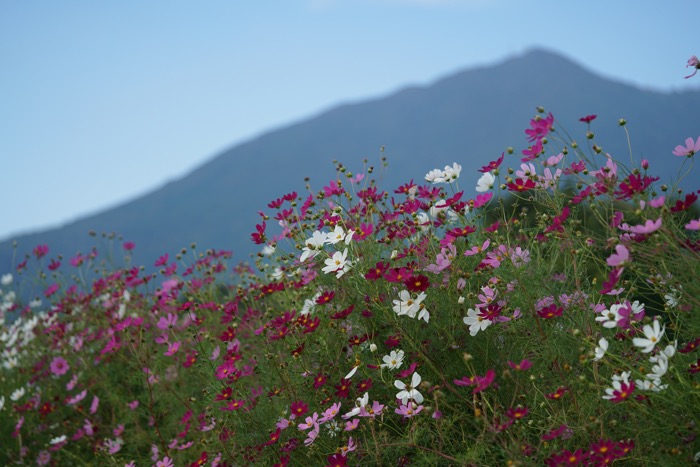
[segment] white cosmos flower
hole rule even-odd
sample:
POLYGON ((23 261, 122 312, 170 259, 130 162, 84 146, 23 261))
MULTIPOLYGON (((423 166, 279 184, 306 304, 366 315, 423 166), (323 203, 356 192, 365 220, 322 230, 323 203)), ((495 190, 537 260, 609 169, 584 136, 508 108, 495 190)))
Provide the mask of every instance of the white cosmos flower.
POLYGON ((356 399, 355 406, 351 411, 341 416, 344 419, 348 419, 360 413, 361 409, 369 404, 369 396, 367 391, 362 397, 356 399))
POLYGON ((595 318, 595 321, 600 322, 604 328, 613 328, 617 327, 617 321, 621 319, 622 317, 619 312, 619 309, 624 305, 620 304, 612 304, 609 310, 604 310, 600 315, 595 318))
POLYGON ((64 442, 67 438, 67 436, 65 435, 61 435, 61 436, 51 439, 50 442, 51 445, 55 445, 64 442))
POLYGON ((444 183, 446 180, 445 173, 439 169, 433 169, 425 175, 425 180, 434 184, 440 183, 444 183))
POLYGON ((652 380, 660 380, 662 376, 666 374, 668 370, 668 359, 662 351, 658 356, 662 358, 657 358, 655 363, 652 367, 652 372, 646 375, 646 378, 652 380))
POLYGON ((307 259, 315 257, 318 254, 325 244, 327 240, 327 234, 317 230, 313 233, 311 238, 307 239, 305 243, 306 246, 302 249, 302 254, 299 261, 303 263, 307 259))
POLYGON ((607 351, 609 344, 606 338, 601 338, 598 343, 598 347, 595 348, 595 356, 594 361, 598 361, 601 360, 607 351))
POLYGON ((13 280, 13 275, 10 273, 5 273, 7 274, 3 274, 0 278, 0 284, 4 286, 7 286, 11 284, 13 280))
POLYGON ((343 252, 335 252, 331 258, 325 260, 325 266, 322 270, 325 274, 332 273, 336 273, 336 277, 339 278, 349 269, 349 265, 347 259, 348 250, 346 247, 343 252))
POLYGON ((344 379, 351 379, 357 371, 357 370, 359 367, 359 365, 355 366, 354 366, 350 372, 346 375, 344 379))
POLYGON ((17 389, 11 394, 10 398, 11 400, 16 402, 17 401, 25 395, 25 391, 24 387, 20 387, 22 388, 17 389))
POLYGON ((401 400, 403 405, 407 404, 410 399, 414 400, 417 404, 421 404, 424 399, 421 393, 416 388, 421 384, 421 376, 417 372, 413 372, 410 385, 398 380, 396 380, 394 384, 396 388, 400 390, 400 392, 396 394, 396 398, 401 400))
POLYGON ((408 290, 402 290, 399 294, 399 300, 393 300, 393 311, 399 316, 408 314, 409 316, 414 317, 418 310, 418 305, 408 290))
POLYGON ((659 341, 665 330, 665 326, 660 325, 658 320, 654 320, 653 325, 645 325, 643 328, 644 338, 633 338, 633 344, 638 347, 641 347, 641 352, 646 353, 651 352, 659 341))
POLYGON ((350 231, 346 233, 342 226, 336 225, 333 231, 327 234, 327 242, 330 244, 336 244, 343 241, 348 245, 355 231, 350 231))
POLYGON ((488 326, 492 324, 491 320, 487 319, 483 317, 475 310, 470 308, 467 313, 467 316, 462 319, 464 323, 469 326, 471 336, 475 336, 479 331, 485 330, 488 326))
POLYGON ((664 390, 668 387, 668 384, 662 384, 661 380, 657 379, 655 380, 646 379, 642 380, 638 378, 635 382, 636 387, 641 390, 645 391, 660 392, 664 390))
POLYGON ((4 407, 5 402, 5 398, 4 396, 0 396, 0 411, 2 411, 4 407))
POLYGON ((493 184, 495 183, 495 177, 489 172, 483 174, 477 183, 476 190, 478 192, 485 192, 493 188, 493 184))
POLYGON ((455 162, 452 166, 445 166, 444 172, 444 177, 447 182, 451 183, 459 178, 463 166, 455 162))
POLYGON ((404 359, 404 355, 405 355, 403 350, 392 350, 389 355, 385 355, 383 358, 384 363, 380 365, 383 368, 394 369, 398 369, 402 364, 404 359))

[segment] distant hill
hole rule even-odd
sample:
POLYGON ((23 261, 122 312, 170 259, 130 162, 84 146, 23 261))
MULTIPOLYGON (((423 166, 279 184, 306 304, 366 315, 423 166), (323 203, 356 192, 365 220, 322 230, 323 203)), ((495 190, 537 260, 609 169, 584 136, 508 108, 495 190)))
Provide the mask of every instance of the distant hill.
MULTIPOLYGON (((335 107, 318 115, 268 133, 223 152, 184 177, 135 200, 58 228, 16 238, 18 249, 14 264, 39 243, 49 244, 52 257, 60 252, 67 258, 79 251, 85 252, 96 240, 87 236, 88 231, 115 232, 136 243, 134 263, 150 265, 165 251, 172 255, 196 241, 199 252, 209 248, 233 250, 235 259, 245 260, 260 248, 250 242, 250 234, 268 202, 290 191, 304 192, 304 177, 310 177, 314 191, 336 176, 331 160, 336 159, 356 173, 365 157, 378 168, 380 148, 385 147, 390 166, 383 187, 387 189, 414 178, 418 182, 427 171, 456 161, 463 165, 461 185, 469 190, 480 175, 474 171, 512 145, 518 150, 527 146, 523 131, 538 105, 554 113, 557 128, 565 128, 583 145, 585 126, 577 118, 592 113, 599 115, 593 127, 605 151, 629 161, 626 134, 615 124, 621 116, 628 120, 634 157, 650 159, 654 172, 669 178, 676 175, 677 162, 670 152, 687 137, 700 135, 700 120, 696 114, 700 104, 700 90, 677 92, 655 92, 602 78, 562 56, 543 50, 533 50, 495 65, 464 70, 425 86, 408 87, 387 96, 335 107)), ((0 274, 12 268, 12 239, 0 243, 0 274)), ((510 165, 517 166, 514 155, 510 165)))

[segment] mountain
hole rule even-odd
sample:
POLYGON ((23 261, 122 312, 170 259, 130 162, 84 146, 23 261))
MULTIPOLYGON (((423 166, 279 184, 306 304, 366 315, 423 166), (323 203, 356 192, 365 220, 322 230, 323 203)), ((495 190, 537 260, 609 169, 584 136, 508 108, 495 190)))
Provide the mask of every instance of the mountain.
MULTIPOLYGON (((457 162, 463 165, 461 185, 468 190, 480 176, 475 170, 500 155, 508 145, 519 151, 527 146, 524 131, 537 105, 555 114, 557 128, 564 128, 584 146, 585 125, 577 118, 594 113, 599 116, 592 126, 605 151, 629 161, 627 137, 616 121, 623 116, 628 122, 633 157, 650 159, 652 170, 670 180, 676 173, 678 161, 670 152, 688 137, 700 135, 696 108, 700 108, 700 90, 665 92, 647 90, 602 78, 568 59, 545 50, 533 50, 491 66, 469 69, 443 78, 427 86, 411 86, 384 97, 335 107, 318 115, 265 134, 223 152, 183 178, 167 184, 138 199, 61 227, 17 238, 17 254, 13 260, 12 239, 0 243, 0 272, 6 272, 37 244, 47 243, 53 256, 61 252, 67 258, 79 251, 86 253, 95 242, 87 232, 115 232, 136 243, 134 263, 150 265, 163 253, 174 254, 196 241, 199 252, 209 248, 234 250, 234 259, 245 260, 260 248, 250 242, 250 234, 268 202, 292 190, 304 194, 304 177, 311 177, 311 186, 316 191, 336 176, 332 162, 334 158, 356 173, 365 157, 379 170, 380 147, 390 163, 382 188, 389 189, 412 178, 419 182, 430 169, 457 162)), ((509 166, 519 166, 518 157, 512 156, 509 166)))

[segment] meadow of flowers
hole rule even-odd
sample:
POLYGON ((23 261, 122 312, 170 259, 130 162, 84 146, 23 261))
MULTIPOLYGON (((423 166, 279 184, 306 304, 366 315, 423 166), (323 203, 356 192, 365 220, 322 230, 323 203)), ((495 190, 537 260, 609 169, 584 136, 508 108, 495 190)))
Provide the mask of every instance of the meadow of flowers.
POLYGON ((688 465, 698 459, 700 408, 700 246, 697 192, 679 190, 682 177, 691 174, 700 136, 668 149, 668 164, 678 164, 680 178, 663 186, 648 161, 608 154, 595 138, 595 115, 581 117, 581 144, 566 135, 551 115, 540 108, 525 131, 522 150, 509 150, 474 174, 463 173, 459 162, 437 168, 386 192, 372 180, 372 166, 354 174, 338 162, 336 177, 318 191, 288 193, 268 203, 250 237, 261 248, 256 271, 244 264, 232 265, 230 251, 197 252, 195 246, 155 261, 155 274, 129 263, 135 244, 120 241, 127 265, 113 268, 97 249, 64 259, 42 244, 0 279, 0 458, 2 464, 155 466, 344 465, 688 465), (42 295, 24 304, 20 298, 28 287, 39 287, 42 295))

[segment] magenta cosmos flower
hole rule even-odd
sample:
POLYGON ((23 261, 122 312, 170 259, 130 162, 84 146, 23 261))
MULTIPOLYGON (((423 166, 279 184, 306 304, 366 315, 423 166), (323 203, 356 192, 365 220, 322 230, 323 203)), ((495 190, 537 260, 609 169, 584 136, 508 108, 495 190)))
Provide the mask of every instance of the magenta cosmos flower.
POLYGON ((68 372, 70 368, 67 362, 64 358, 60 357, 55 357, 52 361, 50 365, 50 369, 52 373, 56 376, 61 376, 68 372))

